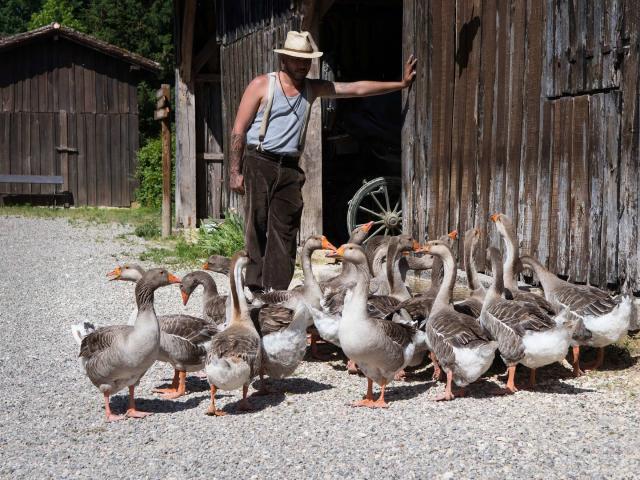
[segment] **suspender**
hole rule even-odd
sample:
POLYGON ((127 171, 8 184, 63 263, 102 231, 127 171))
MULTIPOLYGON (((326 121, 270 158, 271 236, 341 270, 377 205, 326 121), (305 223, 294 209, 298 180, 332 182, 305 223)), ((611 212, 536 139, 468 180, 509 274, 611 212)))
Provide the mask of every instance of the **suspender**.
POLYGON ((257 149, 261 151, 263 150, 262 143, 263 143, 268 125, 271 110, 275 92, 275 79, 276 81, 275 73, 269 73, 269 81, 267 97, 267 102, 264 109, 263 116, 258 136, 259 142, 257 149))
MULTIPOLYGON (((263 114, 258 137, 259 143, 257 147, 258 151, 264 151, 262 146, 268 126, 270 114, 275 94, 276 73, 273 72, 268 74, 269 78, 267 100, 263 114)), ((311 90, 310 83, 305 78, 305 95, 307 102, 303 119, 303 123, 300 131, 300 135, 298 141, 298 150, 302 152, 305 142, 306 134, 311 108, 311 90)))

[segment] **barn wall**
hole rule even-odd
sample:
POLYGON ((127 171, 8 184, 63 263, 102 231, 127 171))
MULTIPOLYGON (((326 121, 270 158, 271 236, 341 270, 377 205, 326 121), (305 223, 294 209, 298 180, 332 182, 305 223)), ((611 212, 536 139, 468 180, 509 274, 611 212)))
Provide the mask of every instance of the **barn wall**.
MULTIPOLYGON (((61 175, 59 146, 62 132, 67 132, 67 147, 79 150, 69 154, 69 188, 77 205, 129 206, 133 198, 135 183, 136 151, 138 147, 138 128, 137 79, 129 64, 64 39, 56 41, 47 38, 0 53, 0 64, 15 66, 0 70, 0 172, 10 174, 61 175), (61 110, 68 114, 60 115, 61 110)), ((15 193, 53 193, 53 186, 7 184, 0 186, 1 191, 15 193)))
MULTIPOLYGON (((516 224, 522 251, 535 254, 555 272, 577 282, 599 285, 614 284, 640 291, 640 273, 637 268, 638 230, 637 222, 639 161, 638 148, 638 14, 631 0, 566 1, 510 0, 405 0, 405 54, 415 50, 421 61, 406 113, 403 135, 403 172, 406 229, 415 235, 434 237, 456 228, 462 232, 477 225, 487 233, 480 248, 499 242, 496 230, 487 217, 497 211, 508 214, 516 224)), ((485 264, 481 253, 480 268, 485 264)))

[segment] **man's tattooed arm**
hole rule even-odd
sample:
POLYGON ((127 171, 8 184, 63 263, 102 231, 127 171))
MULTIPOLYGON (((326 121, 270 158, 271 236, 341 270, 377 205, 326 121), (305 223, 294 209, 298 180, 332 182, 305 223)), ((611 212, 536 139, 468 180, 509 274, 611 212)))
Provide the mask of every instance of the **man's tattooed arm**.
POLYGON ((246 142, 246 133, 232 133, 231 138, 230 161, 230 168, 231 172, 236 173, 242 173, 243 154, 246 142))

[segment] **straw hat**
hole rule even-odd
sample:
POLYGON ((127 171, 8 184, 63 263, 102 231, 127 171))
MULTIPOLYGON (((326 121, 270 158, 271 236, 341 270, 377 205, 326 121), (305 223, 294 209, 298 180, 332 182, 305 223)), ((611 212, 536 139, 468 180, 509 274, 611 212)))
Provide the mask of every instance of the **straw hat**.
POLYGON ((309 32, 288 31, 283 49, 274 49, 274 52, 294 57, 311 59, 312 58, 317 58, 323 55, 324 52, 314 51, 310 38, 309 32))

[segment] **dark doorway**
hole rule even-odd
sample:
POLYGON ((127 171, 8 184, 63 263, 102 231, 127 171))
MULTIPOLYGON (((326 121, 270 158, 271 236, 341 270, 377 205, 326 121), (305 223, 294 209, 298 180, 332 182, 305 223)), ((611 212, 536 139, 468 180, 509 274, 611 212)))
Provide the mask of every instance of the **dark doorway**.
MULTIPOLYGON (((400 155, 401 127, 401 92, 396 92, 386 95, 354 99, 322 100, 323 142, 323 232, 334 242, 343 242, 349 237, 346 222, 348 202, 364 182, 382 176, 400 177, 401 171, 400 155)), ((340 82, 348 82, 360 80, 377 80, 384 81, 399 80, 402 73, 402 0, 337 0, 324 17, 321 24, 320 45, 324 54, 322 62, 322 78, 340 82)))

